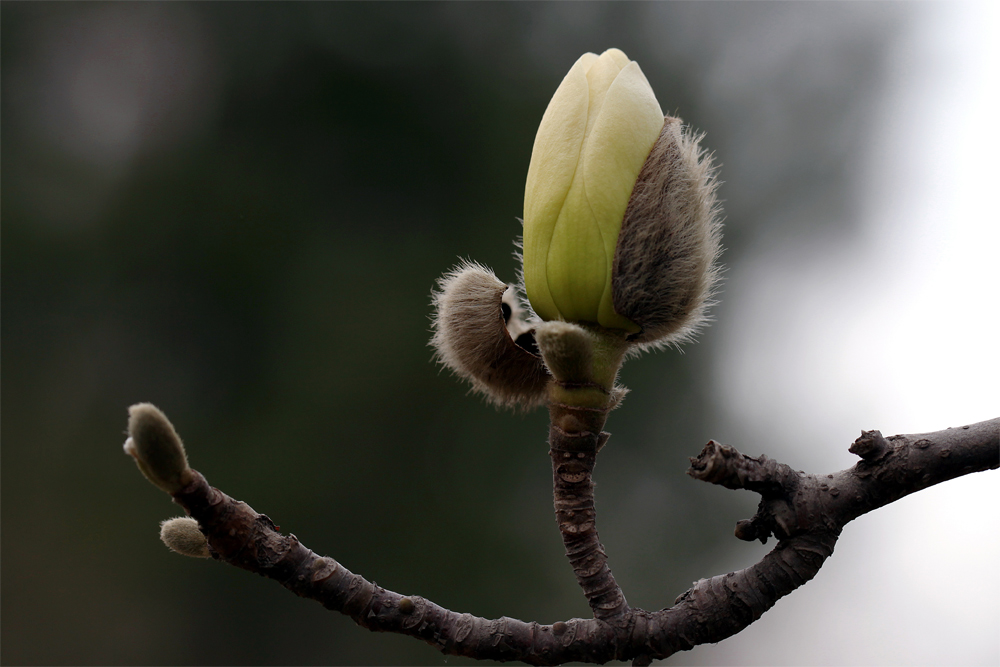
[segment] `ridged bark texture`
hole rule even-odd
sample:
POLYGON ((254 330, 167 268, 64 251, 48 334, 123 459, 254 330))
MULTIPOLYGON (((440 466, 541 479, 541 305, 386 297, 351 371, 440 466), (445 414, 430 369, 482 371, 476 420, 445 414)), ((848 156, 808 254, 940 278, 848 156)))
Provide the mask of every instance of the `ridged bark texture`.
POLYGON ((551 440, 557 515, 571 561, 597 618, 542 625, 505 617, 493 620, 452 612, 418 596, 404 596, 380 587, 329 558, 317 556, 291 535, 282 535, 270 519, 208 485, 202 474, 191 471, 193 481, 172 495, 198 522, 215 558, 275 580, 298 595, 314 599, 373 631, 395 632, 420 638, 444 653, 500 661, 518 660, 539 665, 632 659, 639 666, 700 644, 722 641, 748 626, 782 597, 811 579, 830 555, 843 526, 860 515, 923 488, 970 473, 1000 467, 1000 419, 932 433, 883 437, 875 431, 865 432, 850 448, 863 459, 851 469, 827 475, 806 475, 765 457, 753 458, 711 441, 692 462, 690 476, 730 488, 757 491, 762 499, 756 517, 737 526, 738 538, 766 540, 772 534, 780 538, 777 546, 758 563, 745 569, 698 582, 669 608, 654 612, 629 608, 614 579, 597 536, 591 478, 596 454, 608 437, 601 432, 607 411, 551 404, 551 440))
POLYGON ((629 610, 624 594, 614 578, 607 561, 607 556, 597 532, 593 481, 592 477, 598 451, 607 440, 610 434, 585 431, 570 433, 553 424, 550 428, 550 453, 553 471, 554 505, 558 524, 572 569, 597 619, 614 623, 616 619, 624 616, 629 610))

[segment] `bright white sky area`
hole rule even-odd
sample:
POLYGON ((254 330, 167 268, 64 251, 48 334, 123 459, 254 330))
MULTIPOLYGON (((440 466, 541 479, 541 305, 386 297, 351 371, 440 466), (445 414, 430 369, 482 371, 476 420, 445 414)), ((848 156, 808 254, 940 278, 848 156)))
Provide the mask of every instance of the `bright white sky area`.
MULTIPOLYGON (((1000 3, 920 5, 920 19, 894 49, 879 131, 860 173, 864 229, 849 245, 773 247, 727 274, 726 300, 738 300, 719 322, 727 347, 716 374, 731 421, 745 428, 753 447, 734 443, 752 456, 764 452, 797 468, 821 473, 849 467, 857 460, 846 449, 862 429, 878 428, 886 435, 936 430, 1000 416, 1000 217, 996 198, 1000 182, 1000 3)), ((1000 471, 975 474, 928 489, 857 520, 845 529, 835 552, 814 581, 789 596, 741 635, 690 654, 691 663, 762 665, 1000 665, 1000 471)))

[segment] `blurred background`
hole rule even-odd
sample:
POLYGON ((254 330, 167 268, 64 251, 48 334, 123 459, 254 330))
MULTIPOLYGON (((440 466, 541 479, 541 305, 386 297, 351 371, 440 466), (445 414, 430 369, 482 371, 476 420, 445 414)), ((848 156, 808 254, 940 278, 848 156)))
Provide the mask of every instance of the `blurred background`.
MULTIPOLYGON (((700 578, 751 565, 770 548, 733 539, 734 522, 753 515, 757 497, 694 482, 683 471, 710 437, 818 473, 854 465, 847 448, 863 429, 910 433, 962 425, 1000 415, 997 258, 998 104, 998 14, 986 4, 742 3, 659 4, 2 3, 2 663, 15 664, 466 664, 410 638, 375 634, 242 570, 170 554, 157 538, 158 522, 179 513, 121 451, 128 405, 150 400, 166 411, 186 441, 191 461, 213 484, 269 516, 311 548, 397 592, 423 595, 453 610, 547 622, 590 614, 565 560, 552 512, 545 415, 496 412, 429 361, 429 294, 436 277, 463 257, 475 258, 512 282, 524 180, 535 130, 552 92, 580 53, 618 47, 639 62, 664 108, 702 131, 722 170, 727 270, 714 325, 692 347, 628 362, 621 381, 634 390, 607 425, 614 435, 596 470, 599 531, 631 605, 659 610, 700 578)), ((735 638, 671 657, 666 664, 854 665, 1000 663, 1000 486, 996 472, 976 474, 915 495, 851 524, 819 576, 735 638)))

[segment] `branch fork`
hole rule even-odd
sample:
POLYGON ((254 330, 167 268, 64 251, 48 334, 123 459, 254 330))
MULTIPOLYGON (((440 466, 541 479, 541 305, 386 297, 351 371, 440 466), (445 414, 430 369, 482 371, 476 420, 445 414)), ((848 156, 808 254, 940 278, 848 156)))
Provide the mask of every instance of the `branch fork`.
MULTIPOLYGON (((551 402, 550 454, 552 458, 556 517, 572 568, 595 615, 590 619, 571 619, 546 625, 505 617, 490 619, 450 611, 424 598, 389 591, 352 572, 332 558, 316 555, 292 535, 283 535, 271 519, 210 485, 200 473, 189 468, 181 441, 163 413, 147 403, 132 407, 126 449, 150 481, 169 493, 197 524, 184 517, 163 523, 167 545, 186 555, 208 556, 275 580, 297 595, 313 599, 373 631, 394 632, 419 638, 445 654, 551 666, 573 661, 596 663, 625 659, 642 666, 700 644, 718 642, 743 630, 783 597, 812 578, 832 552, 843 526, 858 516, 928 486, 969 473, 1000 467, 1000 418, 955 429, 885 438, 876 432, 865 432, 850 448, 864 458, 850 469, 826 475, 808 475, 764 456, 753 458, 712 440, 691 463, 690 476, 731 489, 747 489, 762 495, 756 516, 737 524, 737 537, 745 540, 778 538, 777 546, 753 567, 698 581, 668 608, 653 612, 629 607, 608 566, 606 552, 597 535, 592 476, 597 454, 609 437, 601 428, 613 403, 606 389, 607 403, 601 408, 551 402)), ((563 397, 594 388, 559 386, 556 378, 550 391, 563 397)))

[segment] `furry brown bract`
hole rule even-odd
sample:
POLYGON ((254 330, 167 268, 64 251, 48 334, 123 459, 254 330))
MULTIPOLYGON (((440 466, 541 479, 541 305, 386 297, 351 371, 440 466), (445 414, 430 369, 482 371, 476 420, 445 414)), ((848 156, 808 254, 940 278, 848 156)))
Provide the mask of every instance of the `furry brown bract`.
POLYGON ((464 262, 438 279, 438 289, 432 295, 434 308, 432 344, 436 359, 460 377, 470 382, 474 390, 483 393, 492 402, 500 406, 529 408, 542 404, 546 399, 546 387, 550 377, 540 356, 536 354, 530 325, 523 320, 523 311, 511 287, 502 282, 488 269, 474 262, 464 262))
POLYGON ((637 179, 621 227, 613 264, 612 293, 615 311, 642 327, 642 331, 631 337, 637 351, 658 348, 689 341, 707 320, 706 314, 719 273, 716 262, 720 252, 721 221, 715 192, 717 185, 711 159, 699 146, 700 137, 692 136, 680 119, 667 116, 662 130, 637 179))

